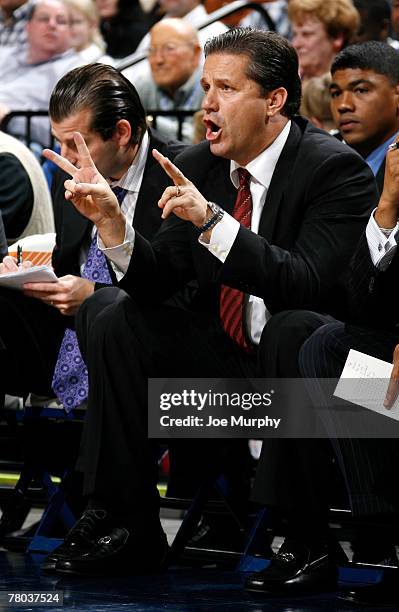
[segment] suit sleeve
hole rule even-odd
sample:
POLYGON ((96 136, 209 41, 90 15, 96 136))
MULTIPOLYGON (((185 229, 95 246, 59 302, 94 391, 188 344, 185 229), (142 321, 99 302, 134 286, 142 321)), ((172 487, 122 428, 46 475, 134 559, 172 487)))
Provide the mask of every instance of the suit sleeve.
MULTIPOLYGON (((349 153, 334 153, 316 167, 298 203, 302 208, 303 214, 295 243, 288 250, 269 243, 265 238, 241 227, 225 263, 220 270, 221 282, 262 298, 271 313, 292 308, 309 309, 325 309, 330 295, 347 270, 353 249, 366 225, 368 217, 377 199, 375 183, 371 173, 360 157, 349 153)), ((279 215, 279 223, 283 224, 284 200, 279 215)), ((288 193, 295 197, 295 184, 288 193)))
POLYGON ((392 297, 396 294, 395 288, 399 275, 399 255, 398 250, 389 266, 384 272, 377 268, 372 261, 366 236, 363 234, 356 249, 351 262, 349 279, 350 285, 350 315, 353 322, 376 328, 388 329, 397 324, 399 320, 397 301, 392 297))

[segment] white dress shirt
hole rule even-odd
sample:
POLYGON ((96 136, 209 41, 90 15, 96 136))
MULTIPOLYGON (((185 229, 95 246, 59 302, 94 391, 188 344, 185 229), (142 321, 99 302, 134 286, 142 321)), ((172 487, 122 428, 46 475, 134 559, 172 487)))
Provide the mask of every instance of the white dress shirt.
POLYGON ((397 223, 390 233, 385 234, 378 225, 374 217, 375 209, 371 215, 366 230, 366 236, 372 261, 377 268, 384 271, 388 268, 395 254, 397 247, 395 236, 399 228, 399 223, 397 223))
MULTIPOLYGON (((273 143, 245 167, 251 175, 250 186, 253 207, 251 219, 251 229, 254 233, 258 233, 260 220, 267 193, 276 165, 288 137, 291 125, 290 120, 273 143)), ((239 231, 240 223, 229 214, 225 213, 222 219, 213 229, 209 244, 199 239, 201 244, 223 263, 225 262, 239 231)), ((250 339, 254 344, 258 344, 265 324, 271 316, 266 307, 262 298, 250 295, 246 309, 246 317, 247 331, 250 339)), ((231 160, 230 167, 230 176, 234 186, 238 189, 239 183, 237 170, 240 166, 231 160)), ((223 202, 218 203, 223 207, 223 202)))
MULTIPOLYGON (((126 218, 126 226, 125 239, 122 245, 109 248, 105 247, 99 236, 98 239, 98 246, 104 253, 110 261, 119 282, 128 268, 133 249, 134 241, 134 232, 132 225, 139 193, 141 186, 149 148, 149 136, 147 131, 144 136, 139 149, 129 169, 121 179, 115 182, 111 183, 111 187, 119 186, 127 191, 127 192, 121 203, 121 209, 126 218)), ((93 229, 93 235, 96 230, 95 226, 93 229)))

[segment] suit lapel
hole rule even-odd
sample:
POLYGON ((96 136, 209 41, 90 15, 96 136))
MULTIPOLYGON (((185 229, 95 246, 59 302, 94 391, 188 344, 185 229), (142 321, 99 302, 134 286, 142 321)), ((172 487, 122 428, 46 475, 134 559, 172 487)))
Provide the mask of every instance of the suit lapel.
POLYGON ((163 144, 157 141, 150 135, 149 151, 147 157, 142 181, 137 200, 134 218, 134 225, 137 230, 146 237, 151 236, 154 232, 154 226, 159 223, 160 212, 154 199, 157 199, 154 193, 154 187, 159 184, 160 178, 159 163, 151 156, 151 151, 154 147, 163 152, 163 144))
POLYGON ((204 197, 220 205, 224 210, 230 214, 232 214, 237 195, 237 191, 230 178, 230 161, 220 158, 220 165, 215 166, 208 174, 207 187, 203 192, 204 197))
POLYGON ((301 140, 302 134, 301 130, 296 123, 292 121, 288 138, 279 158, 268 189, 260 221, 259 230, 259 234, 269 241, 272 241, 279 212, 280 211, 284 195, 284 190, 290 185, 290 176, 293 170, 299 144, 301 140))
POLYGON ((377 186, 380 195, 382 193, 383 189, 384 182, 385 168, 385 164, 386 162, 385 157, 379 169, 375 178, 376 178, 377 186))

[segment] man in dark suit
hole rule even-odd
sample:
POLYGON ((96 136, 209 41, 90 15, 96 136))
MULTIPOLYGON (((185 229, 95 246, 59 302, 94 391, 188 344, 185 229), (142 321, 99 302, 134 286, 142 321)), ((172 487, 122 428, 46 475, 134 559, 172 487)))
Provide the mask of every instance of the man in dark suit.
POLYGON ((89 369, 91 382, 82 461, 89 506, 105 517, 88 523, 84 515, 76 527, 93 543, 93 534, 104 536, 78 555, 66 540, 56 571, 77 573, 108 572, 113 568, 131 571, 160 568, 166 555, 166 541, 159 522, 155 466, 151 443, 147 438, 147 376, 220 377, 267 376, 268 349, 262 331, 271 313, 288 308, 313 307, 322 311, 340 308, 332 297, 343 273, 353 239, 359 236, 377 196, 372 174, 359 155, 296 115, 301 97, 297 55, 291 44, 275 33, 237 28, 208 41, 202 80, 207 141, 187 150, 176 159, 176 167, 158 151, 153 154, 174 182, 158 200, 166 221, 152 242, 128 228, 107 185, 96 171, 80 135, 74 136, 80 157, 80 171, 54 154, 47 154, 75 177, 65 185, 72 203, 98 226, 102 250, 112 259, 125 250, 124 276, 117 289, 104 289, 88 299, 79 311, 78 338, 89 369), (198 299, 190 311, 163 307, 162 302, 192 278, 199 281, 198 299))
MULTIPOLYGON (((389 146, 397 138, 399 126, 399 54, 385 43, 371 42, 349 46, 338 54, 331 67, 332 81, 330 86, 332 114, 343 140, 360 154, 369 165, 376 178, 378 189, 382 194, 384 183, 385 157, 389 146)), ((325 485, 332 451, 330 443, 324 440, 264 440, 256 478, 253 496, 258 502, 278 508, 289 518, 291 538, 297 539, 300 532, 303 548, 316 547, 318 542, 328 539, 328 492, 325 485), (280 474, 278 481, 273 477, 274 472, 280 474)), ((282 311, 272 318, 265 331, 268 343, 274 350, 269 369, 275 376, 296 378, 301 376, 298 363, 298 355, 302 345, 317 328, 332 320, 313 311, 282 311)), ((353 542, 354 558, 367 562, 379 562, 396 559, 393 547, 379 536, 373 539, 369 536, 366 543, 363 538, 353 542)), ((273 586, 269 581, 268 570, 248 579, 248 587, 260 590, 270 590, 273 586)), ((362 295, 355 314, 352 307, 350 316, 360 323, 365 302, 362 295)), ((352 499, 352 507, 356 514, 363 513, 353 503, 353 491, 361 489, 355 482, 348 492, 352 499)), ((345 309, 340 316, 346 320, 350 314, 345 309)), ((298 560, 305 555, 304 551, 297 553, 298 560)), ((348 470, 352 474, 358 474, 358 470, 348 470)), ((351 478, 345 477, 345 483, 350 483, 351 478)), ((351 298, 353 293, 351 289, 347 292, 351 298)), ((356 281, 357 273, 351 277, 356 281)))
MULTIPOLYGON (((124 188, 124 198, 122 202, 129 220, 148 238, 153 236, 162 221, 155 201, 170 182, 149 153, 155 145, 172 157, 183 148, 179 143, 169 143, 148 131, 144 111, 136 91, 130 82, 111 67, 99 64, 92 64, 71 71, 59 81, 51 97, 50 112, 53 133, 61 145, 61 152, 72 161, 76 160, 72 133, 77 129, 85 134, 90 151, 104 175, 114 185, 124 188)), ((53 376, 61 345, 66 332, 74 329, 74 316, 81 303, 102 284, 89 279, 84 272, 93 232, 93 224, 65 200, 64 182, 68 175, 60 171, 54 182, 53 195, 56 229, 56 245, 53 255, 53 265, 58 278, 57 283, 37 283, 25 286, 24 292, 1 290, 0 297, 2 312, 0 335, 3 346, 2 357, 2 391, 16 395, 24 395, 31 391, 43 396, 54 396, 53 376)), ((109 277, 107 282, 116 283, 119 275, 118 266, 107 265, 109 277)), ((7 256, 2 272, 16 269, 15 262, 7 256)))
MULTIPOLYGON (((399 202, 399 152, 397 147, 387 153, 384 190, 377 208, 374 212, 354 254, 351 266, 351 323, 333 322, 318 329, 303 346, 299 354, 300 371, 303 376, 313 378, 339 378, 350 349, 354 349, 394 364, 384 404, 388 411, 397 399, 399 388, 399 343, 397 303, 392 297, 392 291, 397 281, 399 261, 397 246, 399 202)), ((385 525, 384 533, 368 531, 368 541, 390 542, 392 548, 396 542, 393 538, 393 525, 397 525, 399 514, 399 496, 395 474, 395 467, 399 461, 397 439, 333 439, 334 449, 347 483, 353 512, 357 515, 385 525)), ((397 572, 384 574, 382 581, 377 584, 352 590, 342 597, 353 604, 390 605, 397 609, 399 598, 397 572)), ((324 401, 328 406, 328 398, 324 396, 324 401)))

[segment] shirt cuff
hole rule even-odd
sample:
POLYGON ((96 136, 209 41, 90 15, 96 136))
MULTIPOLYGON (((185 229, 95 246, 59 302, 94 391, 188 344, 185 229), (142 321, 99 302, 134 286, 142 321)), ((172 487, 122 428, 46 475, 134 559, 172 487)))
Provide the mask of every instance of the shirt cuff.
POLYGON ((131 225, 126 224, 125 237, 122 244, 112 247, 106 248, 99 235, 97 239, 97 246, 105 255, 110 262, 117 278, 118 282, 122 279, 128 269, 134 246, 135 238, 135 231, 131 225))
POLYGON ((388 237, 382 232, 374 218, 375 209, 370 217, 366 230, 366 236, 372 261, 377 268, 383 271, 387 269, 391 262, 396 252, 397 246, 395 235, 398 229, 398 222, 388 237))
POLYGON ((209 243, 204 241, 202 238, 203 233, 199 237, 199 242, 216 257, 223 263, 225 262, 238 233, 240 227, 240 223, 230 215, 225 212, 222 218, 212 230, 209 243))

